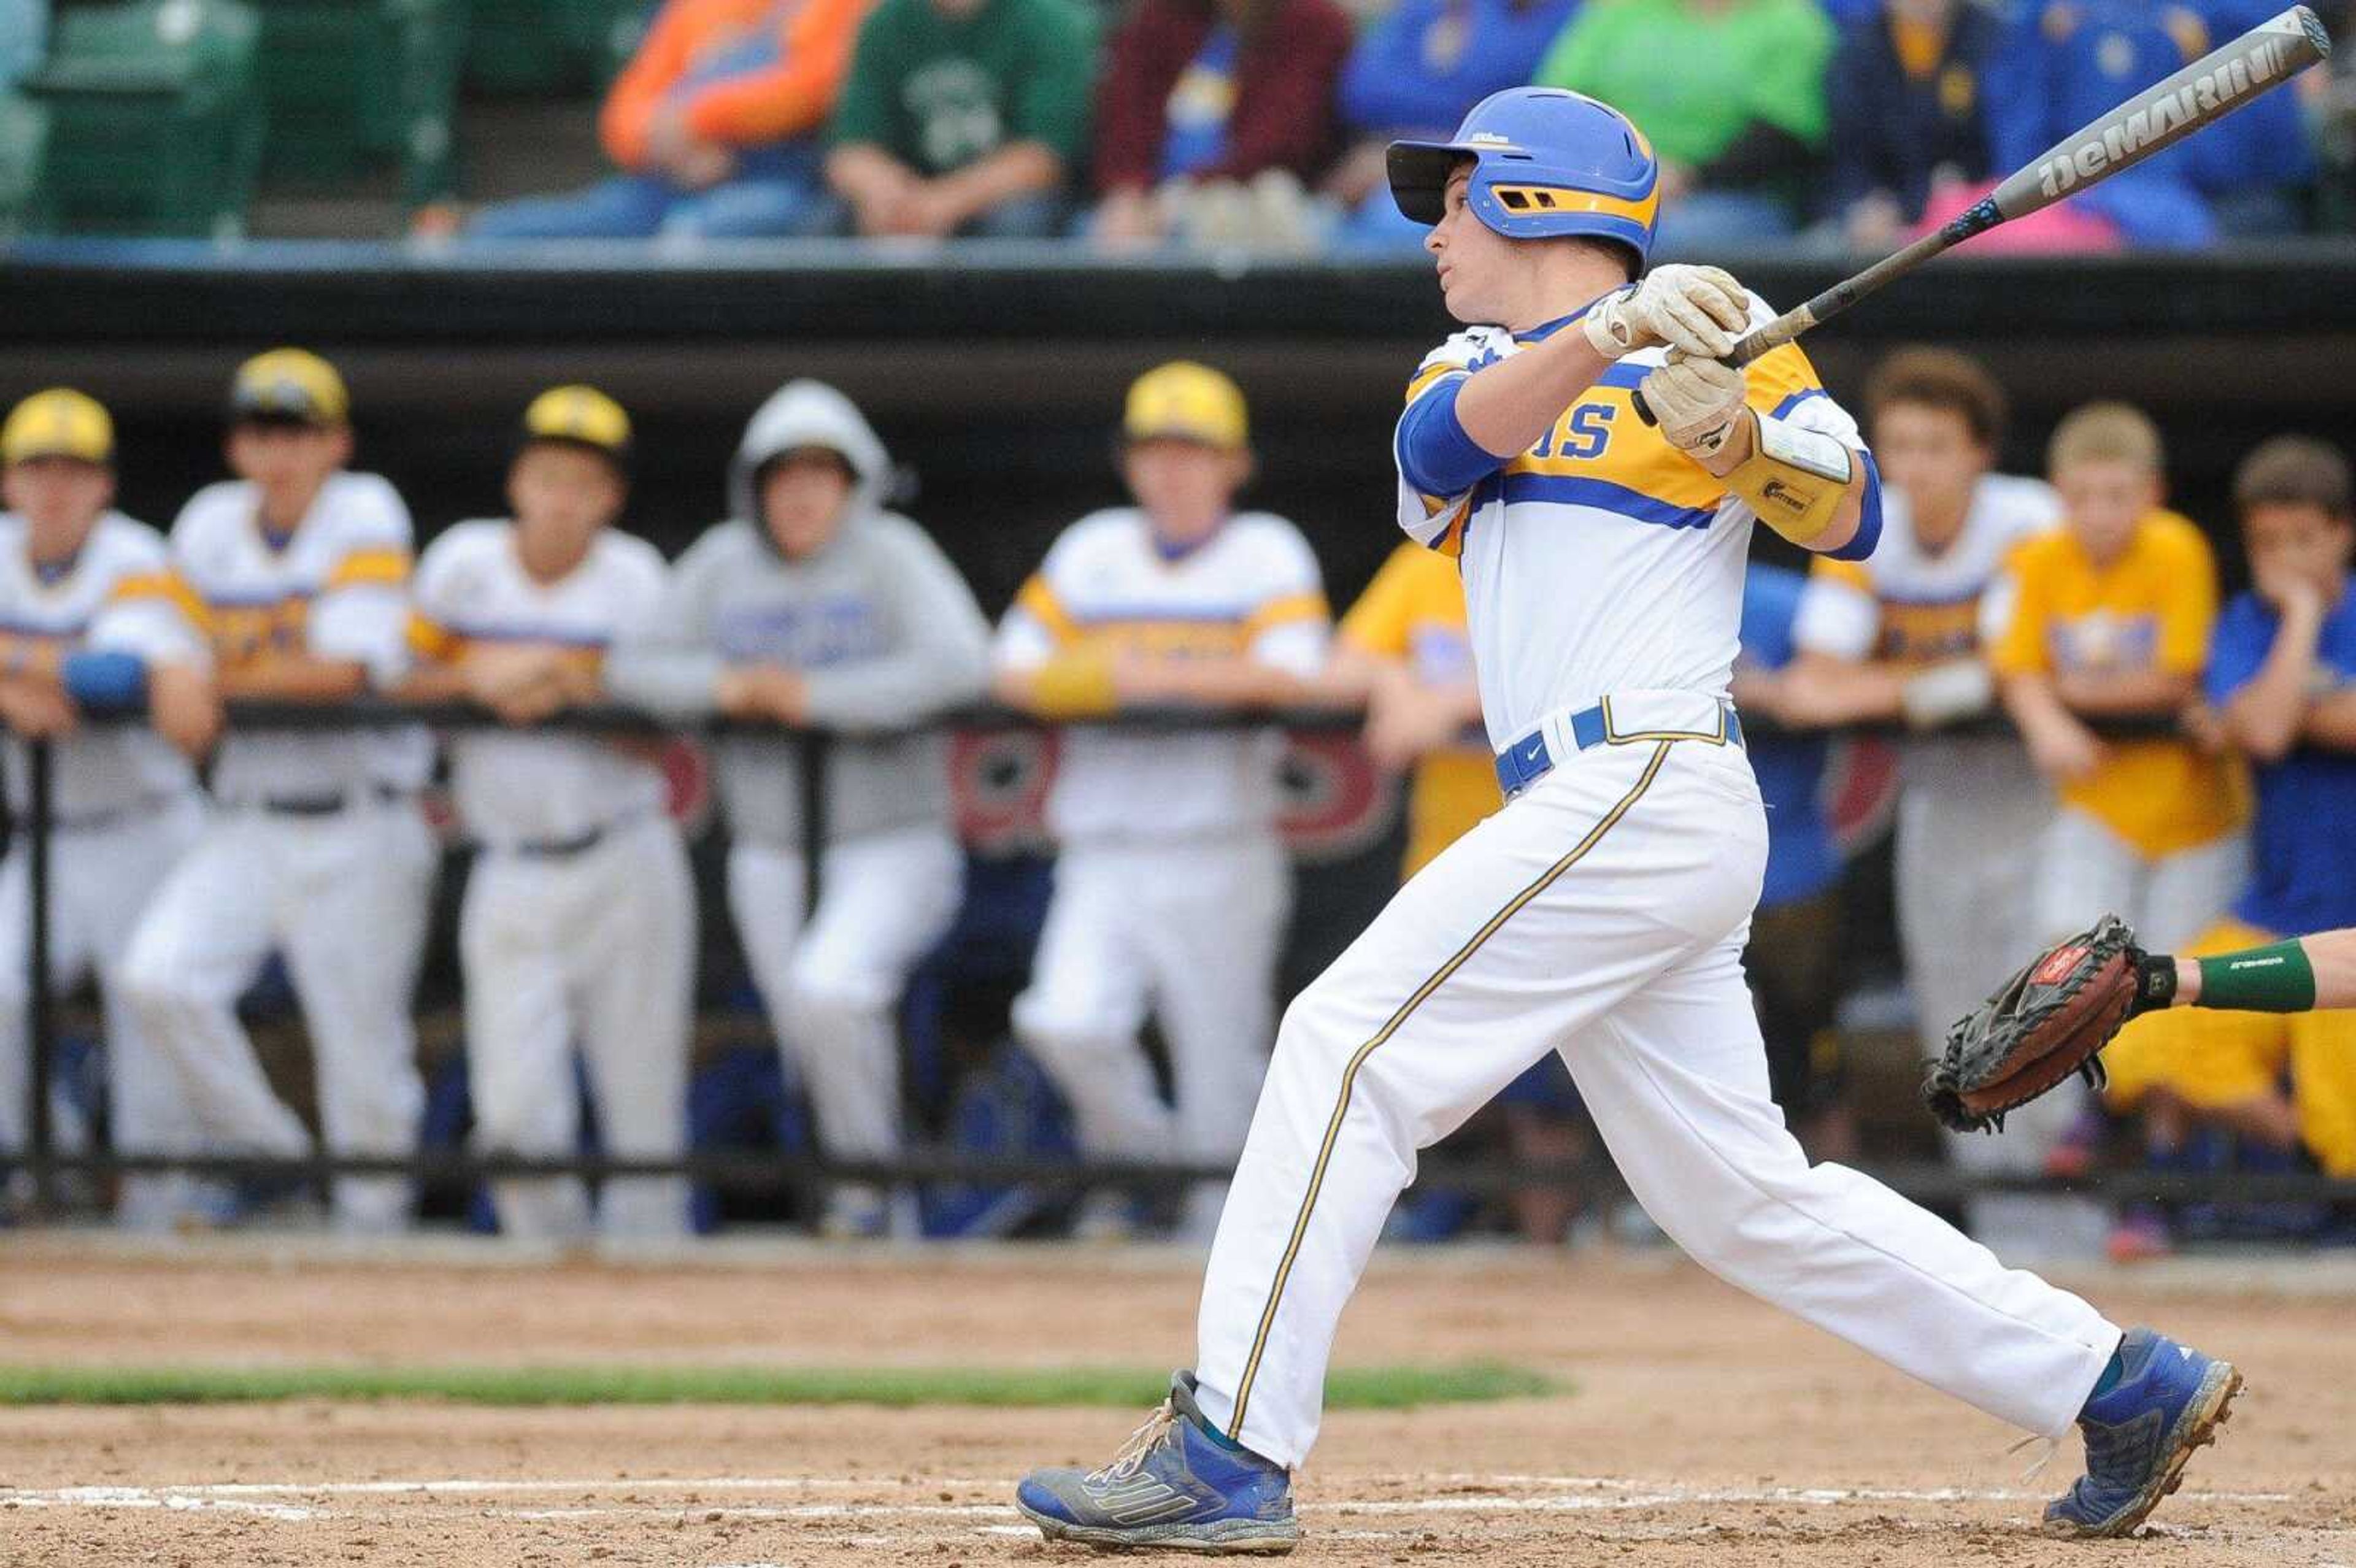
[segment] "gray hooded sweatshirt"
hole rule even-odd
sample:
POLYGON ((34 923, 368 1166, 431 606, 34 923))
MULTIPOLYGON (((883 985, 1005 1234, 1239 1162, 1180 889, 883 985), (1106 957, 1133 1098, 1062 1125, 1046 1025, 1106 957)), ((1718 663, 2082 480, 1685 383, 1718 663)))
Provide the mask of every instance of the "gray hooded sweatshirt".
MULTIPOLYGON (((677 561, 660 612, 608 656, 605 678, 616 698, 665 718, 690 720, 715 711, 715 682, 728 665, 771 662, 805 675, 810 721, 845 733, 832 752, 828 797, 831 840, 947 820, 946 741, 937 732, 893 733, 980 697, 987 685, 989 627, 963 579, 918 525, 878 506, 890 470, 882 443, 852 403, 833 388, 809 379, 788 382, 753 415, 731 468, 732 518, 712 528, 677 561), (755 477, 767 461, 809 446, 841 453, 856 476, 836 539, 810 559, 787 561, 760 524, 755 477)), ((794 849, 802 843, 796 750, 788 740, 749 734, 725 736, 719 745, 719 790, 737 840, 794 849)))

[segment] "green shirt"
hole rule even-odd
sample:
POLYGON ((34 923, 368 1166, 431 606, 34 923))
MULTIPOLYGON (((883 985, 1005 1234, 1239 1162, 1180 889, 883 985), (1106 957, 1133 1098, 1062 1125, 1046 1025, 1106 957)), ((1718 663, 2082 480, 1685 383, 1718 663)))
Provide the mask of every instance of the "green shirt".
POLYGON ((1033 141, 1045 144, 1076 171, 1086 149, 1098 41, 1095 16, 1070 0, 986 0, 971 16, 951 18, 931 0, 883 0, 861 27, 851 68, 835 109, 830 133, 833 142, 873 144, 929 176, 969 165, 1012 142, 1033 141))
POLYGON ((1815 0, 1740 0, 1715 13, 1679 0, 1589 0, 1557 38, 1535 76, 1536 84, 1568 88, 1607 101, 1632 118, 1664 160, 1694 166, 1716 158, 1747 123, 1757 121, 1781 128, 1806 144, 1821 146, 1827 128, 1823 78, 1835 40, 1834 29, 1815 0))

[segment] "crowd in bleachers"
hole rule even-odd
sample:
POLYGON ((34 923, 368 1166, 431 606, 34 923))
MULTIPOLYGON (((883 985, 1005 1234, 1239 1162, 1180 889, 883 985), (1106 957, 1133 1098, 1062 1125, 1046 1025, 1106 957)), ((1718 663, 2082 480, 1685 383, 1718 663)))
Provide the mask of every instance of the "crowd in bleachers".
MULTIPOLYGON (((1833 16, 1815 0, 1408 0, 1358 27, 1331 0, 1147 0, 1113 22, 1098 48, 1095 14, 1077 0, 889 0, 865 14, 856 5, 775 8, 752 0, 672 0, 608 101, 601 126, 616 176, 578 195, 497 206, 474 215, 466 232, 487 237, 655 234, 1055 235, 1071 231, 1107 250, 1178 243, 1411 251, 1421 234, 1395 211, 1377 175, 1387 140, 1446 132, 1487 92, 1531 81, 1610 101, 1635 120, 1662 159, 1661 242, 1673 252, 1707 251, 1801 236, 1820 246, 1880 246, 1977 200, 1990 179, 2264 16, 2244 0, 2210 0, 2205 6, 2022 2, 2014 15, 1969 0, 1888 0, 1833 16)), ((2007 243, 2065 249, 2179 248, 2299 230, 2317 165, 2306 102, 2281 93, 2007 238, 2007 243)))
MULTIPOLYGON (((908 1147, 895 1020, 902 988, 958 916, 967 876, 931 719, 986 694, 1055 722, 1181 704, 1208 714, 1315 704, 1365 709, 1364 744, 1380 767, 1412 773, 1407 876, 1498 805, 1451 560, 1406 543, 1333 628, 1314 554, 1285 518, 1237 507, 1253 462, 1243 394, 1218 370, 1179 361, 1141 378, 1121 411, 1118 463, 1132 501, 1066 528, 993 630, 933 541, 884 501, 892 467, 881 438, 847 398, 815 381, 789 382, 751 416, 729 476, 733 512, 673 563, 619 527, 630 484, 630 418, 594 388, 552 388, 523 415, 502 515, 446 528, 420 552, 395 486, 354 469, 348 392, 326 360, 280 348, 241 368, 228 405, 227 479, 192 496, 166 537, 112 510, 114 440, 105 409, 63 388, 25 400, 0 428, 0 722, 58 745, 50 944, 57 980, 93 974, 104 1000, 112 1139, 136 1153, 303 1157, 316 1136, 263 1070, 237 1004, 274 951, 305 1012, 317 1085, 317 1140, 337 1155, 401 1157, 416 1147, 424 1108, 411 1000, 438 859, 419 807, 435 745, 417 725, 224 731, 223 700, 468 702, 500 722, 445 736, 451 799, 477 854, 458 923, 476 1147, 541 1157, 579 1147, 585 1089, 608 1154, 660 1160, 686 1143, 697 900, 658 756, 642 738, 541 728, 564 709, 617 701, 669 722, 736 720, 717 751, 729 910, 764 1010, 833 1161, 886 1168, 908 1147), (841 731, 826 781, 824 860, 808 866, 794 727, 841 731)), ((2056 428, 2046 481, 1993 474, 2005 399, 1969 358, 1925 349, 1886 359, 1861 405, 1888 488, 1883 539, 1870 560, 1751 572, 1734 688, 1769 812, 1771 849, 1749 963, 1779 1103, 1819 1158, 1855 1150, 1840 1047, 1842 863, 1825 805, 1828 733, 1858 721, 1909 724, 1896 852, 1900 930, 1923 1051, 2031 945, 2114 910, 2163 951, 2356 924, 2356 597, 2348 593, 2356 512, 2341 453, 2286 436, 2247 455, 2233 493, 2254 587, 2222 609, 2208 536, 2166 506, 2166 458, 2148 420, 2123 404, 2091 404, 2056 428)), ((1268 1051, 1292 880, 1276 835, 1276 737, 1248 724, 1194 732, 1070 731, 1046 809, 1060 863, 1012 1034, 1060 1095, 1083 1156, 1217 1168, 1238 1151, 1268 1051), (1140 1042, 1150 1017, 1168 1050, 1165 1086, 1140 1042)), ((2356 1176, 2356 1014, 2166 1014, 2135 1022, 2114 1049, 2107 1097, 2065 1089, 1951 1151, 1966 1168, 2077 1176, 2124 1136, 2163 1168, 2214 1159, 2222 1137, 2256 1164, 2356 1176)), ((684 1185, 646 1176, 584 1188, 541 1178, 494 1183, 498 1224, 518 1235, 666 1237, 689 1222, 684 1185)), ((2033 1195, 1975 1199, 1973 1227, 2025 1253, 2080 1238, 2135 1255, 2166 1248, 2171 1214, 2033 1195)), ((1557 1158, 1582 1147, 1577 1107, 1552 1058, 1503 1096, 1503 1135, 1521 1157, 1557 1158)), ((0 1152, 26 1147, 24 960, 0 962, 0 1152)), ((123 1183, 121 1220, 145 1228, 211 1222, 236 1207, 220 1189, 166 1173, 123 1183)), ((908 1194, 848 1179, 830 1189, 820 1224, 841 1235, 906 1233, 908 1194)), ((1108 1189, 1081 1205, 1082 1230, 1125 1233, 1154 1220, 1205 1235, 1219 1195, 1206 1187, 1171 1215, 1108 1189)), ((363 1232, 408 1223, 411 1185, 365 1175, 333 1184, 336 1221, 363 1232)), ((28 848, 16 842, 0 874, 0 955, 25 952, 28 848)), ((1530 1234, 1559 1235, 1577 1201, 1553 1186, 1517 1206, 1530 1234)), ((27 804, 21 755, 8 779, 18 822, 27 804)))
MULTIPOLYGON (((1388 140, 1445 133, 1486 93, 1533 81, 1602 97, 1632 116, 1661 158, 1661 242, 1673 253, 1792 242, 1821 250, 1875 249, 1953 216, 2069 131, 2272 13, 2266 0, 1410 0, 1347 10, 1336 0, 1145 0, 1113 9, 1081 0, 670 0, 649 9, 643 37, 594 117, 609 175, 582 189, 471 204, 434 200, 417 212, 415 233, 477 240, 793 237, 1069 237, 1102 251, 1237 246, 1300 253, 1412 253, 1420 231, 1397 214, 1379 175, 1388 140)), ((2347 140, 2347 94, 2319 70, 2158 157, 1981 243, 2042 250, 2190 249, 2337 224, 2329 187, 2347 140)), ((61 181, 83 165, 67 74, 43 85, 38 0, 9 0, 0 14, 0 82, 29 75, 35 105, 59 105, 50 164, 61 181)), ((262 28, 262 83, 275 105, 269 166, 304 159, 304 144, 333 140, 294 80, 273 85, 267 65, 293 35, 262 28)), ((198 13, 241 0, 134 0, 123 12, 198 38, 198 13)), ((434 120, 417 107, 397 136, 441 149, 426 161, 447 174, 448 80, 434 120)), ((106 204, 52 201, 53 221, 106 228, 106 204)))

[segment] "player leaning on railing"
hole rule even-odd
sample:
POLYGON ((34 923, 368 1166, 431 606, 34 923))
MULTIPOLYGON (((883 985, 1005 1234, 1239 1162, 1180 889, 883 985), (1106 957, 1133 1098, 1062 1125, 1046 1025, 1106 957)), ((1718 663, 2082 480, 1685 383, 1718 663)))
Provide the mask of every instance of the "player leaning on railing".
MULTIPOLYGON (((234 1008, 273 950, 281 951, 310 1029, 324 1143, 331 1153, 403 1157, 414 1151, 423 1097, 410 1003, 439 855, 415 801, 432 765, 431 738, 420 725, 228 735, 212 760, 213 816, 146 907, 125 965, 135 1013, 203 1127, 209 1151, 304 1158, 313 1148, 307 1126, 274 1093, 234 1008)), ((334 706, 389 683, 403 670, 412 526, 405 505, 389 482, 346 468, 353 450, 348 394, 338 372, 314 354, 279 348, 244 363, 232 384, 225 452, 237 478, 202 488, 183 508, 171 531, 171 564, 209 637, 221 695, 334 706)), ((407 1223, 412 1188, 403 1177, 344 1177, 332 1183, 334 1219, 344 1231, 381 1233, 407 1223)))
MULTIPOLYGON (((209 751, 220 723, 200 635, 179 607, 162 537, 113 509, 115 445, 111 418, 99 403, 76 390, 53 388, 23 400, 0 427, 0 715, 15 737, 53 741, 55 814, 50 820, 49 973, 61 985, 95 969, 106 1013, 109 1126, 116 1147, 165 1155, 198 1153, 198 1125, 126 1002, 122 969, 141 908, 201 827, 201 801, 187 758, 209 751), (84 728, 80 708, 144 688, 153 727, 84 728)), ((26 1148, 29 1088, 27 993, 32 913, 29 835, 16 833, 0 875, 0 1148, 14 1156, 26 1148)), ((161 1231, 177 1222, 194 1203, 194 1189, 183 1178, 145 1174, 124 1180, 117 1217, 127 1229, 161 1231)), ((13 823, 27 824, 32 802, 27 758, 21 744, 10 745, 7 804, 13 823)))
POLYGON ((1044 1469, 1022 1482, 1018 1503, 1048 1536, 1105 1545, 1286 1551, 1296 1538, 1289 1475, 1314 1442, 1333 1329, 1416 1157, 1547 1051, 1560 1051, 1631 1189, 1666 1232, 1709 1269, 1939 1388, 2039 1435, 2083 1428, 2090 1472, 2045 1517, 2057 1534, 2123 1534, 2145 1519, 2223 1414, 2240 1374, 2145 1329, 2124 1335, 2084 1301, 2019 1271, 1873 1180, 1837 1165, 1810 1166, 1777 1113, 1740 956, 1765 855, 1764 814, 1727 696, 1751 523, 1762 517, 1804 549, 1866 555, 1879 528, 1877 480, 1855 426, 1790 346, 1736 371, 1715 361, 1767 310, 1717 270, 1665 267, 1633 285, 1651 240, 1658 174, 1644 138, 1613 109, 1560 90, 1515 89, 1476 105, 1452 142, 1394 145, 1390 176, 1403 211, 1434 226, 1429 243, 1451 314, 1468 325, 1423 362, 1395 439, 1402 527, 1461 558, 1484 711, 1508 804, 1435 859, 1289 1010, 1208 1265, 1196 1365, 1117 1459, 1098 1470, 1044 1469), (1639 388, 1660 427, 1634 417, 1639 388))

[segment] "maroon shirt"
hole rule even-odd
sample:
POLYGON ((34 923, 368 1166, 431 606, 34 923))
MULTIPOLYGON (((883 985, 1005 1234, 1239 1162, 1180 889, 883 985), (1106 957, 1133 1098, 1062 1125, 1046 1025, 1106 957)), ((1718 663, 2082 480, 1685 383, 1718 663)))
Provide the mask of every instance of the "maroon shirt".
MULTIPOLYGON (((1321 173, 1335 150, 1334 91, 1354 33, 1347 15, 1332 0, 1271 0, 1265 17, 1239 44, 1236 71, 1237 99, 1227 128, 1227 155, 1193 176, 1200 180, 1247 179, 1270 167, 1289 169, 1307 183, 1321 173)), ((1217 14, 1206 0, 1147 0, 1114 37, 1098 89, 1095 174, 1098 189, 1147 188, 1158 182, 1170 92, 1214 27, 1217 14)))

